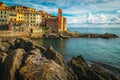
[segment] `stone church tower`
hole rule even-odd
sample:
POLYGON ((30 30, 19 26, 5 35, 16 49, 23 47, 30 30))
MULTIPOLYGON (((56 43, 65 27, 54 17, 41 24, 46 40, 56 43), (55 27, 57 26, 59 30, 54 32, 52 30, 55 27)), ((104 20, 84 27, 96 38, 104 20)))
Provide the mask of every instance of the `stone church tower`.
POLYGON ((62 9, 60 7, 58 10, 58 31, 63 31, 63 22, 62 9))
POLYGON ((58 30, 59 32, 63 31, 67 31, 67 29, 66 25, 67 21, 65 17, 62 16, 62 9, 60 7, 58 10, 58 30))

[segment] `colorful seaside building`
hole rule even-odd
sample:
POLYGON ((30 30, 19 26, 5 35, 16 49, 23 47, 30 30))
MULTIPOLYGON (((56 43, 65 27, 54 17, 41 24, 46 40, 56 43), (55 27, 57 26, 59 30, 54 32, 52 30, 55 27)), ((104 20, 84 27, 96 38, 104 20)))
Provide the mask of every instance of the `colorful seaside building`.
POLYGON ((28 33, 32 28, 34 32, 42 32, 41 27, 40 29, 41 26, 40 25, 42 21, 42 18, 40 13, 33 8, 31 8, 24 6, 12 6, 8 7, 12 10, 18 11, 17 12, 17 21, 20 21, 25 22, 26 26, 26 29, 28 33))
POLYGON ((40 25, 42 20, 41 14, 33 8, 31 8, 23 6, 10 6, 8 7, 4 4, 6 3, 1 2, 0 5, 0 30, 12 30, 14 32, 29 32, 31 28, 32 28, 34 32, 37 31, 37 32, 40 31, 40 32, 42 31, 38 29, 40 29, 40 25), (8 28, 5 27, 7 26, 8 28))
POLYGON ((58 11, 58 16, 56 17, 46 12, 41 10, 39 11, 35 10, 37 9, 27 7, 25 6, 6 6, 5 3, 1 2, 0 3, 0 30, 6 30, 14 32, 31 32, 32 30, 32 33, 38 33, 42 32, 40 33, 47 31, 47 33, 56 33, 64 31, 68 30, 67 29, 66 25, 66 21, 67 21, 65 17, 62 16, 62 9, 59 8, 58 11))
POLYGON ((9 16, 10 10, 6 8, 6 5, 2 2, 0 2, 0 30, 8 30, 9 28, 9 24, 8 26, 9 22, 9 16))
POLYGON ((47 19, 46 22, 47 25, 46 26, 50 28, 52 33, 58 33, 63 31, 67 31, 66 22, 67 21, 65 17, 62 16, 62 9, 60 7, 58 10, 58 16, 56 17, 54 16, 47 19))
POLYGON ((45 27, 46 25, 46 20, 54 15, 49 14, 49 13, 42 10, 39 10, 40 15, 41 13, 42 19, 41 26, 45 27))

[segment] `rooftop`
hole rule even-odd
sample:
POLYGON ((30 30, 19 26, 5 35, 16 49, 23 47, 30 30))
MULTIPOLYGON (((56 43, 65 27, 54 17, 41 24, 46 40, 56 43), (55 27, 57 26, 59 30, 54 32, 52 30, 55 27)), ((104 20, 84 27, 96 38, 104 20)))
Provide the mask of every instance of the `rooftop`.
POLYGON ((6 4, 4 2, 0 2, 0 7, 6 7, 6 4))

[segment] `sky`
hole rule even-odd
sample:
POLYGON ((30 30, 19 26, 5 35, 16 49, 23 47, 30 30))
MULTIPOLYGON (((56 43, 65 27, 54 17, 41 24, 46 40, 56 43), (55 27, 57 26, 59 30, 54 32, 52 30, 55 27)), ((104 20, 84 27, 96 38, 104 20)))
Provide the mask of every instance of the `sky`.
POLYGON ((63 12, 63 16, 67 17, 67 23, 120 23, 120 0, 0 0, 0 2, 4 2, 8 5, 10 6, 11 5, 22 5, 34 8, 38 10, 43 10, 52 14, 56 16, 57 16, 57 14, 58 8, 62 8, 63 12))

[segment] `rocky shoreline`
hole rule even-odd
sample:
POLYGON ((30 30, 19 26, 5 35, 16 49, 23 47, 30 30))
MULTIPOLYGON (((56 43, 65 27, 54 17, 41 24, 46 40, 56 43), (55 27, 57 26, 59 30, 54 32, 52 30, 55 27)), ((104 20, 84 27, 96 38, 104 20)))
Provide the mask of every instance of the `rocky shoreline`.
MULTIPOLYGON (((112 38, 116 38, 120 37, 115 34, 108 33, 102 34, 94 34, 92 33, 86 34, 75 32, 62 32, 60 33, 56 34, 58 33, 44 34, 39 38, 60 38, 64 39, 71 38, 99 38, 108 39, 112 38)), ((35 37, 30 37, 33 38, 35 37)))
POLYGON ((5 38, 1 40, 0 45, 0 80, 120 80, 120 73, 118 73, 118 76, 116 76, 111 73, 107 71, 106 71, 105 67, 99 66, 95 64, 88 64, 81 55, 77 57, 74 57, 67 63, 64 61, 61 54, 55 50, 50 46, 47 48, 46 48, 35 43, 34 41, 26 39, 18 38, 13 38, 9 39, 5 38))
POLYGON ((9 38, 7 37, 11 38, 12 36, 12 38, 16 37, 20 36, 18 37, 25 38, 37 39, 52 38, 60 38, 58 39, 62 38, 60 39, 74 38, 99 38, 108 39, 112 38, 116 38, 120 37, 115 34, 108 33, 100 34, 87 33, 87 34, 75 32, 65 31, 62 32, 56 33, 11 33, 7 34, 9 33, 6 34, 2 33, 4 34, 0 34, 0 38, 7 38, 5 37, 9 38))

